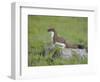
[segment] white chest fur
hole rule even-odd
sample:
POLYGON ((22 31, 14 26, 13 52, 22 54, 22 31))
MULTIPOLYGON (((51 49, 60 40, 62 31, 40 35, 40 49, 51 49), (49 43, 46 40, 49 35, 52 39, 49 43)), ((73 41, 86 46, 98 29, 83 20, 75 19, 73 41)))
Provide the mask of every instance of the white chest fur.
POLYGON ((55 37, 54 36, 54 32, 50 32, 51 38, 55 37))
POLYGON ((50 32, 51 40, 53 43, 54 32, 50 32))

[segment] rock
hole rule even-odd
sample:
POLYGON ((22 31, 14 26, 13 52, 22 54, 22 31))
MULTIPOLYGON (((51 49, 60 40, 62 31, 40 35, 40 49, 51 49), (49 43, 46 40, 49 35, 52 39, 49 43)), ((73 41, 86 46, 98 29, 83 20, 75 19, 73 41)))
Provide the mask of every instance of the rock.
POLYGON ((63 58, 67 58, 72 57, 72 50, 70 49, 62 49, 61 51, 61 55, 63 58))
POLYGON ((86 49, 74 49, 68 48, 70 49, 62 49, 62 54, 60 55, 64 58, 69 58, 73 56, 74 55, 78 55, 80 57, 88 56, 87 55, 86 49))
POLYGON ((86 49, 72 49, 72 52, 74 52, 80 56, 82 57, 83 56, 87 56, 87 54, 86 49))
MULTIPOLYGON (((87 58, 87 53, 86 49, 79 49, 65 48, 60 48, 60 51, 57 53, 59 53, 61 57, 66 58, 70 58, 74 55, 76 55, 80 57, 82 57, 86 56, 87 58)), ((46 56, 50 53, 54 55, 56 58, 57 54, 54 53, 55 49, 56 49, 58 48, 50 45, 49 46, 45 46, 44 50, 45 48, 45 56, 46 56)))

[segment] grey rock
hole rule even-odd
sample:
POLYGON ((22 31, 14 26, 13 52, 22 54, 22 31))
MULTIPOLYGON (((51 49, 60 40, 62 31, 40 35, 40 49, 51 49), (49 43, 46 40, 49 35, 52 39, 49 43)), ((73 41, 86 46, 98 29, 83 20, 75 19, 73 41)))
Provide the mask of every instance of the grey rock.
POLYGON ((65 48, 67 49, 62 49, 62 53, 61 56, 65 58, 67 58, 71 57, 75 54, 81 57, 87 56, 87 54, 86 49, 77 49, 65 48))
POLYGON ((67 58, 72 57, 72 50, 70 49, 62 49, 61 51, 61 55, 63 58, 67 58))

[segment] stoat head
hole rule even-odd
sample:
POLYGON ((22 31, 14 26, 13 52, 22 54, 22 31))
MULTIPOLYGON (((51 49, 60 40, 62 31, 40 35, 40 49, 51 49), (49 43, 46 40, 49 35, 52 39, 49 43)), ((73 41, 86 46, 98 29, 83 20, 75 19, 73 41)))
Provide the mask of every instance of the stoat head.
POLYGON ((51 35, 51 37, 53 37, 55 32, 55 29, 53 28, 49 28, 48 31, 51 35))
POLYGON ((49 27, 48 32, 55 32, 55 29, 54 28, 50 28, 49 27))

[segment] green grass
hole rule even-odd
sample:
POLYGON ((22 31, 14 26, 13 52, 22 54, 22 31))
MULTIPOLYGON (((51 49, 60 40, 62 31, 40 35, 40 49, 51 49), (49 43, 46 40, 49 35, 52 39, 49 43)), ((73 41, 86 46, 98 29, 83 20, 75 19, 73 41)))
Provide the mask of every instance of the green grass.
POLYGON ((45 48, 49 45, 51 40, 50 37, 49 32, 48 34, 47 29, 50 27, 55 28, 55 29, 59 35, 59 36, 63 36, 67 41, 77 44, 83 44, 86 48, 87 46, 87 37, 88 39, 87 34, 88 34, 87 31, 88 27, 87 27, 88 22, 88 18, 86 17, 72 17, 56 16, 41 16, 29 15, 28 18, 28 66, 42 66, 53 65, 57 65, 74 64, 87 64, 87 60, 88 60, 86 56, 85 58, 80 60, 80 57, 76 56, 78 55, 73 55, 73 57, 69 59, 65 59, 59 56, 56 55, 59 55, 59 50, 60 49, 56 48, 52 51, 45 55, 46 50, 45 48), (54 58, 53 57, 53 56, 58 56, 54 58))

